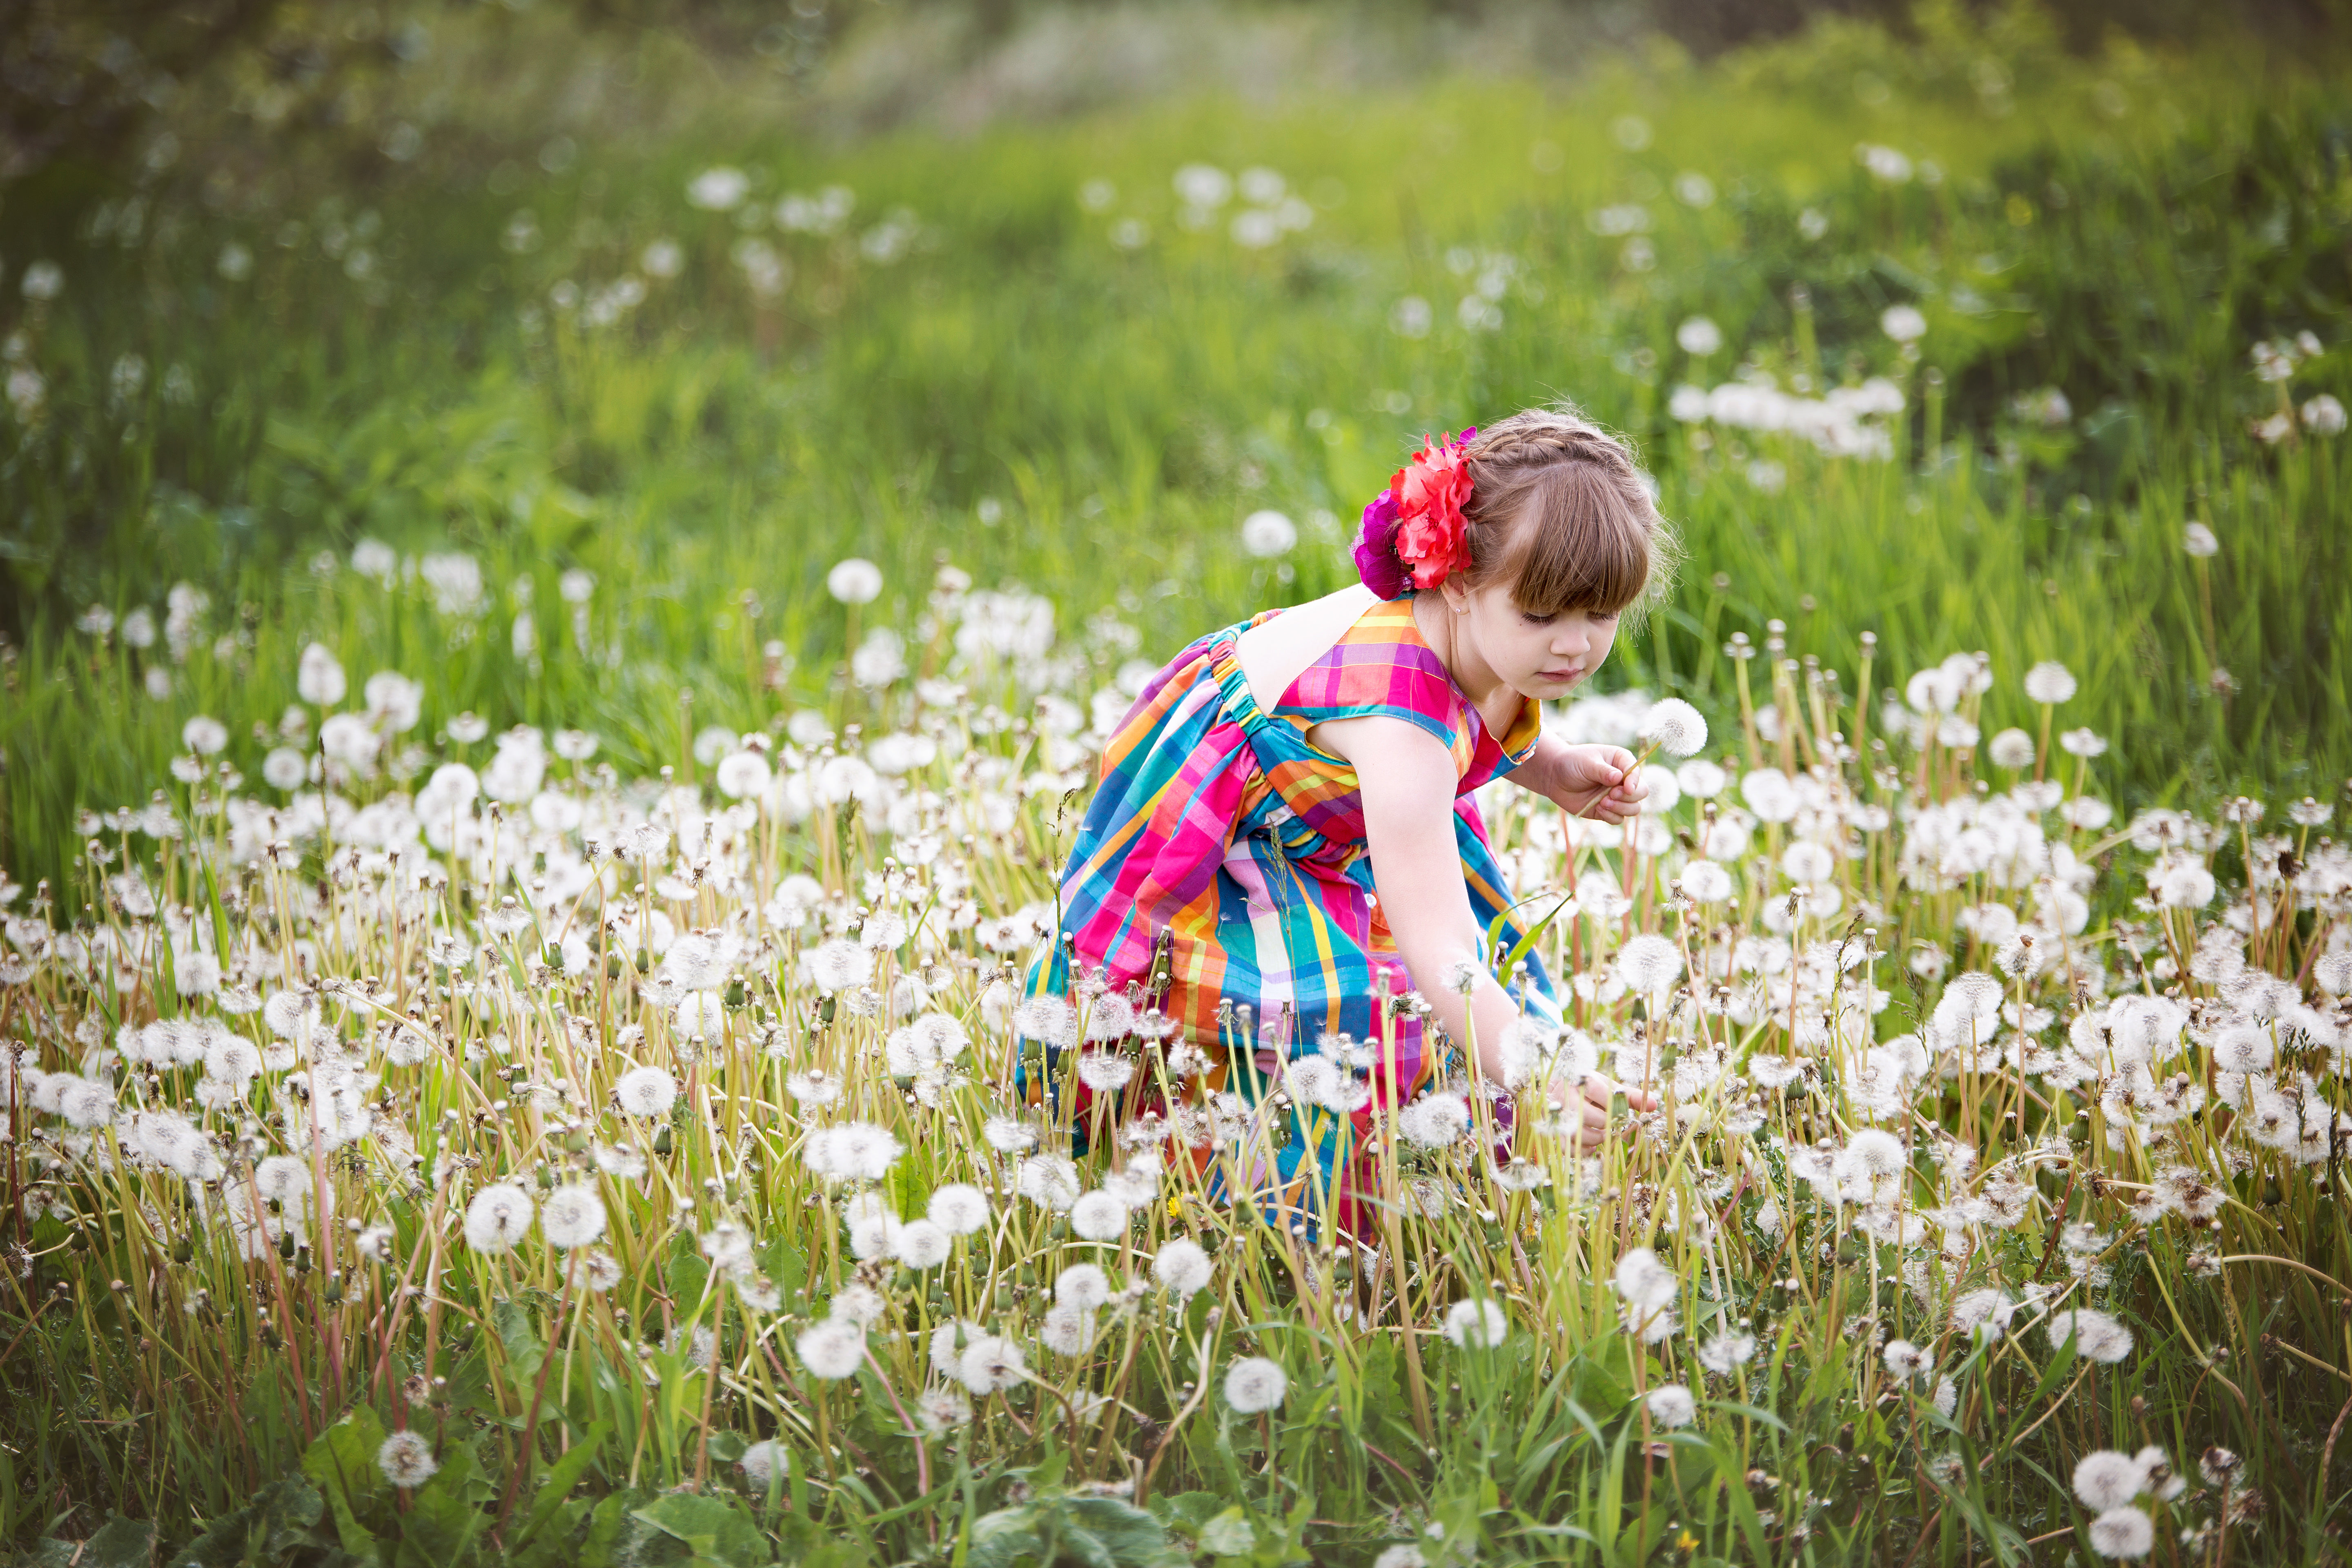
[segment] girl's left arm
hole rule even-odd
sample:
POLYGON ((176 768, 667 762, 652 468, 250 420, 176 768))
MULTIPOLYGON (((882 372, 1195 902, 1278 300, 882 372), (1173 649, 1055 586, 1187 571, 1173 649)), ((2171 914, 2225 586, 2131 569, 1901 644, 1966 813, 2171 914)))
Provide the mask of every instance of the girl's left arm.
POLYGON ((1573 815, 1618 825, 1636 814, 1648 793, 1633 753, 1621 747, 1603 745, 1571 745, 1551 734, 1542 736, 1530 758, 1507 776, 1573 815))

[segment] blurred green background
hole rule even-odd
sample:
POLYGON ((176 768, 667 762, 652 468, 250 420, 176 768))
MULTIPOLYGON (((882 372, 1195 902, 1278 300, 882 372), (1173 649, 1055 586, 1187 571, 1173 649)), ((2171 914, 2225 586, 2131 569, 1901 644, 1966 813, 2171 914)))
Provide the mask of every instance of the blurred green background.
POLYGON ((1340 585, 1355 513, 1420 437, 1565 395, 1635 440, 1689 551, 1672 598, 1600 681, 1682 692, 1722 714, 1735 632, 1846 671, 1873 632, 1881 687, 1957 650, 1992 654, 1991 722, 2035 722, 2017 679, 2035 659, 2062 659, 2084 682, 2058 719, 2111 741, 2097 775, 2123 805, 2234 789, 2331 798, 2351 763, 2352 566, 2343 509, 2352 148, 2341 5, 1881 4, 1429 5, 362 4, 32 5, 0 20, 0 867, 53 878, 75 853, 75 811, 143 803, 196 712, 230 723, 230 761, 257 775, 309 640, 425 681, 425 735, 457 714, 593 729, 622 771, 692 763, 694 728, 770 724, 844 679, 845 615, 822 581, 843 555, 877 560, 887 585, 862 618, 922 642, 924 598, 940 564, 1050 595, 1073 699, 1217 623, 1340 585), (1253 554, 1241 525, 1266 510, 1291 524, 1290 548, 1253 554))

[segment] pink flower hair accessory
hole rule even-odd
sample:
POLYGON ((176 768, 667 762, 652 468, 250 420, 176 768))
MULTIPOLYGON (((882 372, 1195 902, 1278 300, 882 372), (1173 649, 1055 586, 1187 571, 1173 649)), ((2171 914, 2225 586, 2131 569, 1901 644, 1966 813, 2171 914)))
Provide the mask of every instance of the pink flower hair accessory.
POLYGON ((1473 491, 1465 455, 1477 430, 1469 426, 1449 440, 1429 439, 1363 511, 1361 534, 1353 552, 1361 579, 1380 598, 1395 599, 1411 591, 1432 589, 1471 563, 1464 509, 1473 491))

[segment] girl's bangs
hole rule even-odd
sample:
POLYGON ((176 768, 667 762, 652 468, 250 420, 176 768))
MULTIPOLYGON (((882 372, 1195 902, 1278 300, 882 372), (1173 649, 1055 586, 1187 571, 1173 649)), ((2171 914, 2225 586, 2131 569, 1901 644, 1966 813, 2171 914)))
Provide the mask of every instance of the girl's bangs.
POLYGON ((1649 584, 1654 562, 1646 494, 1637 503, 1606 475, 1580 463, 1552 469, 1528 497, 1497 576, 1511 584, 1512 598, 1524 612, 1540 616, 1580 612, 1614 615, 1641 600, 1649 584))

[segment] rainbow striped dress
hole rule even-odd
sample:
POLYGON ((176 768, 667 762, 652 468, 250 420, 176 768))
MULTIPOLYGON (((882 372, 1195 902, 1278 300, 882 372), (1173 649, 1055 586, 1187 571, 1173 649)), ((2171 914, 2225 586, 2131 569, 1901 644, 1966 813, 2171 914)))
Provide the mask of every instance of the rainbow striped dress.
MULTIPOLYGON (((1276 1222, 1314 1232, 1326 1215, 1354 1235, 1370 1189, 1346 1152, 1361 1147, 1378 1105, 1409 1099, 1439 1073, 1411 1016, 1396 1017, 1393 1064, 1352 1068, 1372 1100, 1351 1115, 1294 1102, 1279 1112, 1268 1101, 1287 1067, 1337 1034, 1377 1043, 1376 984, 1397 997, 1415 986, 1398 956, 1372 881, 1358 775, 1349 763, 1307 743, 1309 727, 1325 721, 1379 715, 1412 722, 1449 746, 1461 773, 1452 824, 1471 907, 1485 928, 1512 901, 1470 792, 1528 760, 1541 734, 1539 705, 1527 701, 1507 733, 1495 737, 1415 626, 1409 598, 1373 602, 1329 650, 1305 669, 1269 713, 1255 701, 1235 655, 1240 633, 1283 612, 1273 609, 1196 640, 1152 679, 1106 745, 1100 781, 1061 879, 1059 938, 1031 969, 1027 992, 1072 997, 1073 961, 1121 998, 1141 993, 1213 1062, 1207 1087, 1236 1090, 1249 1107, 1253 1132, 1218 1170, 1239 1172, 1276 1222)), ((1532 958, 1521 1006, 1559 1022, 1549 980, 1532 958)), ((1048 1068, 1077 1039, 1045 1040, 1048 1068)), ((1024 1067, 1022 1089, 1034 1101, 1046 1091, 1024 1067)), ((1124 1048, 1095 1031, 1089 1047, 1124 1048)), ((1077 1089, 1081 1128, 1090 1093, 1077 1089)))

